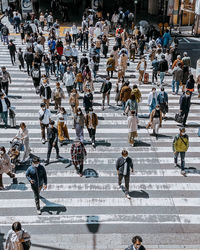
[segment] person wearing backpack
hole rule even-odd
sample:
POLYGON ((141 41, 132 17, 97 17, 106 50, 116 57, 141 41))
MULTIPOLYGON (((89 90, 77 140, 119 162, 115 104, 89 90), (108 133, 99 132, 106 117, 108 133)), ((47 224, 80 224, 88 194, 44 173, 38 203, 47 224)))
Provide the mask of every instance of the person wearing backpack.
POLYGON ((39 89, 41 78, 41 72, 38 64, 34 64, 34 67, 31 72, 31 75, 33 82, 36 92, 37 95, 39 93, 39 89))
POLYGON ((71 159, 74 166, 76 170, 80 177, 84 176, 83 175, 83 167, 84 159, 86 158, 87 154, 86 150, 84 146, 83 142, 81 142, 79 138, 76 138, 73 144, 72 143, 71 152, 71 159), (77 167, 80 166, 80 168, 77 167))
POLYGON ((179 134, 178 134, 174 137, 173 144, 174 161, 175 167, 178 167, 178 156, 180 153, 181 161, 181 174, 186 177, 185 166, 185 154, 187 151, 189 147, 189 138, 187 134, 185 132, 185 128, 183 127, 181 128, 179 128, 179 134))
POLYGON ((17 12, 16 15, 14 18, 14 22, 15 30, 16 34, 20 32, 20 26, 21 20, 17 12))
POLYGON ((6 25, 4 25, 1 30, 1 33, 3 37, 3 44, 4 46, 6 41, 7 45, 9 44, 8 38, 9 32, 9 30, 6 25))
POLYGON ((132 240, 132 243, 134 243, 124 250, 146 250, 144 246, 142 245, 143 239, 139 236, 134 236, 132 240))
POLYGON ((16 61, 15 57, 16 49, 15 43, 14 45, 13 40, 10 40, 10 41, 8 45, 8 49, 10 54, 12 65, 16 64, 15 63, 15 59, 16 61))
POLYGON ((32 71, 32 65, 34 58, 33 54, 31 49, 28 49, 26 53, 25 51, 24 60, 26 61, 27 67, 27 72, 29 76, 30 74, 31 69, 32 71))
POLYGON ((22 226, 20 222, 15 222, 12 224, 12 228, 8 231, 6 238, 6 242, 5 249, 10 250, 29 250, 31 246, 31 242, 30 240, 31 236, 30 235, 27 231, 22 228, 22 226))

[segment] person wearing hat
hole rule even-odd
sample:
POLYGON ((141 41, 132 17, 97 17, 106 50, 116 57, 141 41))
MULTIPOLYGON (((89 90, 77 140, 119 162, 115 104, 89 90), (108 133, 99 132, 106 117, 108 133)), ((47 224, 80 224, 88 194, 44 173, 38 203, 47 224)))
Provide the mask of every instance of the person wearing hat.
POLYGON ((165 74, 168 70, 168 63, 166 59, 165 60, 165 56, 163 53, 161 56, 161 60, 159 61, 158 70, 160 73, 160 84, 162 85, 164 80, 165 74))
POLYGON ((107 96, 107 105, 110 106, 110 94, 112 87, 112 83, 110 81, 110 77, 108 76, 107 75, 106 80, 103 81, 100 91, 102 94, 102 110, 104 110, 105 103, 105 99, 107 96))
POLYGON ((43 165, 41 165, 39 160, 37 157, 33 158, 31 166, 30 165, 26 172, 26 177, 30 183, 31 185, 32 190, 34 194, 34 197, 37 211, 38 215, 41 215, 40 204, 40 200, 39 202, 40 196, 40 192, 42 188, 45 190, 46 190, 47 186, 47 174, 45 169, 43 165))
POLYGON ((50 110, 46 108, 46 104, 45 103, 41 103, 40 106, 41 107, 39 111, 39 117, 41 130, 42 142, 44 145, 46 141, 45 138, 45 128, 47 129, 51 120, 51 114, 50 110))
POLYGON ((131 198, 129 194, 129 190, 130 174, 130 169, 132 173, 134 171, 133 167, 133 163, 131 158, 128 155, 128 151, 126 150, 122 150, 122 156, 118 158, 117 162, 116 163, 116 167, 118 178, 118 183, 120 190, 122 187, 122 181, 124 177, 125 183, 125 194, 128 199, 132 199, 131 198))
POLYGON ((76 138, 74 142, 71 147, 71 156, 72 162, 77 172, 80 176, 81 178, 83 175, 83 167, 84 159, 86 158, 87 154, 86 150, 84 146, 83 142, 81 142, 79 138, 76 138), (78 167, 79 165, 79 169, 78 167))
POLYGON ((56 159, 63 158, 59 155, 58 140, 58 132, 57 128, 54 127, 55 123, 52 119, 49 124, 50 124, 50 127, 47 128, 47 134, 48 148, 46 164, 44 165, 48 165, 49 163, 50 158, 52 149, 54 147, 56 150, 56 159))
POLYGON ((184 92, 180 98, 180 102, 179 100, 180 106, 180 112, 183 117, 183 121, 182 125, 185 126, 186 124, 187 118, 190 110, 191 100, 191 93, 188 89, 186 92, 184 92))
POLYGON ((181 128, 179 128, 179 134, 177 134, 174 138, 173 143, 173 147, 174 159, 175 167, 178 167, 178 156, 180 153, 181 161, 181 174, 186 177, 185 168, 185 153, 187 152, 189 145, 189 138, 187 134, 185 132, 185 128, 183 127, 181 128))
POLYGON ((8 95, 9 83, 10 85, 12 81, 11 78, 10 73, 7 71, 5 66, 1 67, 2 71, 1 72, 0 78, 1 82, 1 86, 6 95, 8 95))
POLYGON ((95 142, 96 128, 98 125, 98 116, 94 112, 92 108, 91 108, 87 114, 85 118, 85 124, 87 128, 92 144, 93 147, 95 147, 95 142))
POLYGON ((4 123, 4 127, 7 128, 8 126, 7 122, 8 118, 8 111, 11 105, 9 100, 8 97, 7 98, 3 92, 0 92, 0 111, 1 117, 4 123))

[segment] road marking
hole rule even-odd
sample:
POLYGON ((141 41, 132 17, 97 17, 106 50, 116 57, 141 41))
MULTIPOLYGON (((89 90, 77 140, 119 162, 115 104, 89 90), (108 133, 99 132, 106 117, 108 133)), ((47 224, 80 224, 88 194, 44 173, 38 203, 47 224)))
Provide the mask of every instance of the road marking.
POLYGON ((184 38, 182 39, 184 40, 188 43, 190 43, 190 41, 188 39, 184 38))

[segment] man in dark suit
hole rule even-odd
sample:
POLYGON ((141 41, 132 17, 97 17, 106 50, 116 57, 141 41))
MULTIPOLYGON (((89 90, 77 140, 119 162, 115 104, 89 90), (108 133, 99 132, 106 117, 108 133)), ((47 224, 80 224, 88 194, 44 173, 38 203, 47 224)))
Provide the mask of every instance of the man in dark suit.
POLYGON ((184 118, 183 120, 183 124, 181 125, 185 126, 186 124, 187 118, 189 113, 191 102, 191 94, 189 90, 187 90, 180 98, 180 110, 181 114, 184 118))
POLYGON ((116 163, 116 167, 118 176, 118 180, 119 188, 121 188, 122 179, 124 178, 125 182, 125 187, 126 189, 125 194, 128 199, 130 199, 131 198, 129 194, 129 189, 130 175, 130 171, 133 172, 133 163, 131 158, 129 157, 128 156, 128 152, 127 150, 123 150, 122 152, 122 156, 119 158, 118 159, 116 163))

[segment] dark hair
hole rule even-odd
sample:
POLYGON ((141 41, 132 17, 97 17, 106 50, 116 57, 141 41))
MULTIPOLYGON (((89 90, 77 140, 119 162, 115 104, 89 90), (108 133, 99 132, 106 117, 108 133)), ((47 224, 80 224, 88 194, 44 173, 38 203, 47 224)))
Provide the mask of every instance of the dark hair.
POLYGON ((0 149, 2 152, 3 150, 5 154, 6 152, 6 150, 4 146, 1 146, 0 149))
POLYGON ((32 163, 38 163, 40 161, 38 157, 34 157, 32 161, 32 163))
POLYGON ((134 89, 138 88, 136 84, 134 86, 133 84, 133 89, 134 89))
POLYGON ((47 105, 45 103, 41 103, 40 106, 41 107, 45 107, 47 105))
POLYGON ((49 124, 52 125, 56 124, 55 123, 55 121, 51 120, 49 124))
POLYGON ((128 151, 124 149, 123 151, 122 149, 122 156, 127 156, 128 155, 128 151))
POLYGON ((65 112, 63 113, 66 114, 67 113, 64 107, 61 107, 60 110, 61 111, 65 112))
POLYGON ((20 231, 22 229, 21 224, 20 222, 14 222, 12 225, 12 230, 16 232, 16 231, 20 231))
POLYGON ((139 236, 134 236, 132 239, 133 244, 134 244, 138 241, 137 240, 141 243, 143 241, 141 237, 139 236))
POLYGON ((26 124, 23 122, 21 122, 20 124, 20 128, 22 125, 25 129, 26 128, 26 124))
POLYGON ((132 101, 135 100, 135 95, 133 94, 131 94, 130 98, 132 101))

